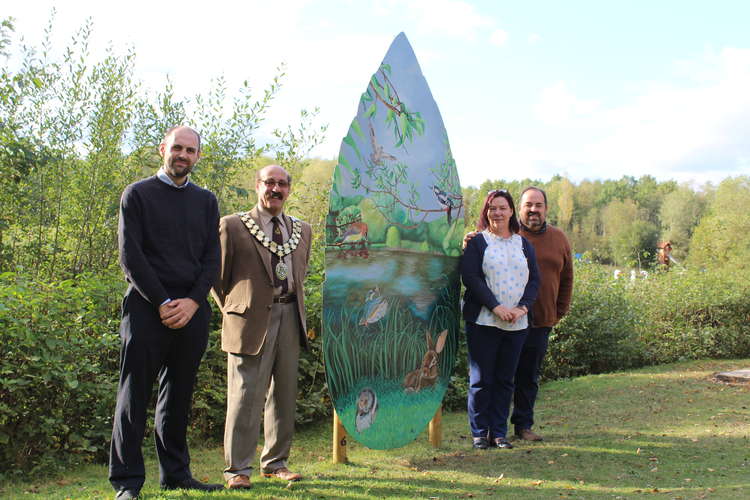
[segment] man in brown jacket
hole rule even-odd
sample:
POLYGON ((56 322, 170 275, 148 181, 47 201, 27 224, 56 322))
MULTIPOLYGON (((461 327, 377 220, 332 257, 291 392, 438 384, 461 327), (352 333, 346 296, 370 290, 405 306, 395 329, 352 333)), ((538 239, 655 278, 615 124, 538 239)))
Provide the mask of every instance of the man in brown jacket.
POLYGON ((534 422, 533 414, 542 362, 547 351, 549 334, 552 329, 569 310, 573 287, 573 268, 570 244, 562 231, 546 223, 547 205, 546 193, 541 189, 531 186, 522 191, 519 206, 521 229, 520 234, 532 244, 535 250, 541 281, 538 295, 530 316, 529 332, 521 354, 515 377, 514 408, 511 419, 517 437, 524 440, 541 441, 542 437, 531 430, 534 422))
POLYGON ((227 410, 224 442, 226 467, 224 473, 228 489, 251 488, 250 477, 259 434, 261 413, 264 414, 264 446, 260 459, 262 474, 267 477, 276 477, 287 481, 301 479, 300 475, 289 471, 287 465, 294 429, 299 354, 301 346, 307 347, 304 299, 304 281, 311 249, 311 225, 282 213, 291 189, 291 177, 281 166, 271 165, 260 170, 256 175, 257 206, 248 212, 226 216, 220 220, 221 272, 211 292, 223 313, 222 336, 222 349, 228 353, 228 377, 227 410))

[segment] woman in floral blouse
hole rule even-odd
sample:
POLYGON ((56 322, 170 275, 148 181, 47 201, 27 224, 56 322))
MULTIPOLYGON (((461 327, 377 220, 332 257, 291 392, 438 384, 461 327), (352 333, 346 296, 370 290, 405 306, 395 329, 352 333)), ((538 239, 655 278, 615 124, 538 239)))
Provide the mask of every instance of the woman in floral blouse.
POLYGON ((468 410, 474 448, 485 449, 491 446, 499 448, 513 448, 506 438, 508 416, 514 388, 514 375, 530 322, 528 315, 538 291, 539 277, 533 247, 518 234, 519 226, 512 197, 506 190, 494 190, 487 195, 477 226, 478 234, 468 242, 460 266, 462 279, 466 289, 462 310, 466 328, 470 373, 470 383, 468 397, 468 410))

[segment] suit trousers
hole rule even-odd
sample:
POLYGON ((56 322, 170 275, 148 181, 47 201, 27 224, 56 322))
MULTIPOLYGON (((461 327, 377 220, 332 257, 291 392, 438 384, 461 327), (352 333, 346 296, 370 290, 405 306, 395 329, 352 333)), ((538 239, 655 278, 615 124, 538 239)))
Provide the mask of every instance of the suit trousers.
POLYGON ((491 439, 505 437, 507 432, 507 423, 514 387, 514 378, 521 350, 527 335, 527 329, 516 331, 507 331, 494 327, 467 322, 466 327, 469 367, 468 411, 472 437, 487 437, 491 439))
POLYGON ((140 490, 145 480, 145 468, 141 449, 145 431, 147 412, 155 380, 159 382, 154 424, 156 448, 159 461, 160 481, 162 485, 171 485, 191 477, 189 466, 190 460, 186 437, 189 413, 197 371, 208 340, 208 329, 211 311, 205 299, 189 323, 184 328, 173 330, 163 325, 157 309, 131 287, 124 299, 121 326, 120 377, 113 426, 109 468, 109 480, 116 491, 124 488, 140 490))
POLYGON ((250 476, 259 438, 261 414, 263 410, 264 446, 260 458, 261 470, 268 472, 287 466, 294 430, 300 346, 300 322, 296 303, 273 304, 267 334, 260 352, 256 355, 228 354, 227 367, 227 410, 224 441, 226 467, 224 473, 226 481, 239 474, 250 476))
POLYGON ((534 407, 537 396, 542 363, 547 352, 549 335, 552 327, 531 327, 522 351, 515 376, 514 407, 511 419, 517 433, 524 429, 531 429, 533 425, 534 407))

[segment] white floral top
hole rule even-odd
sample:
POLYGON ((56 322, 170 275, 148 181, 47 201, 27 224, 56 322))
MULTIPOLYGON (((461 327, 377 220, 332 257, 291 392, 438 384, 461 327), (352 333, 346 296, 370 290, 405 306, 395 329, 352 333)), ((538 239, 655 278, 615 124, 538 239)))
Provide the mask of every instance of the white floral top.
MULTIPOLYGON (((523 251, 523 245, 521 236, 515 233, 509 238, 503 238, 485 230, 480 233, 485 239, 488 245, 483 257, 482 268, 487 285, 501 305, 508 308, 512 308, 517 306, 524 293, 529 277, 528 263, 523 251)), ((495 315, 486 307, 482 307, 476 322, 480 325, 491 326, 510 331, 524 330, 528 325, 528 315, 524 315, 514 323, 504 321, 495 315)))

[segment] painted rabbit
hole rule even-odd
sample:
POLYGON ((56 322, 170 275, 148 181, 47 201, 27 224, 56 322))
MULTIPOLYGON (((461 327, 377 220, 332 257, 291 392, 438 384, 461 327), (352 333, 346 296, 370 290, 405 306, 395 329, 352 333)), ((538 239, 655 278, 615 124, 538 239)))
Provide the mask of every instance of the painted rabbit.
POLYGON ((437 380, 439 372, 438 367, 438 355, 444 348, 448 332, 447 329, 439 334, 437 342, 433 345, 432 337, 428 331, 426 337, 428 350, 424 356, 421 367, 408 373, 404 379, 403 385, 406 392, 417 392, 424 388, 433 386, 437 380))

